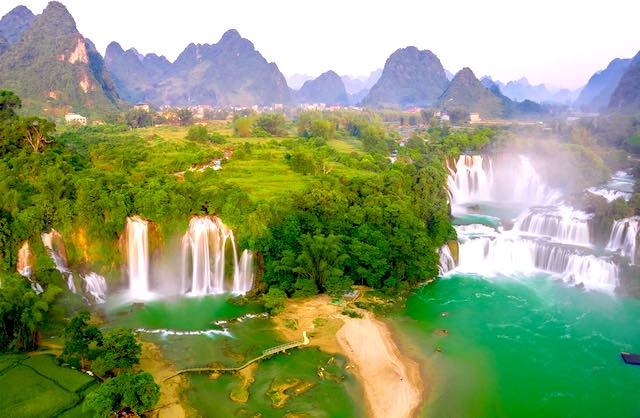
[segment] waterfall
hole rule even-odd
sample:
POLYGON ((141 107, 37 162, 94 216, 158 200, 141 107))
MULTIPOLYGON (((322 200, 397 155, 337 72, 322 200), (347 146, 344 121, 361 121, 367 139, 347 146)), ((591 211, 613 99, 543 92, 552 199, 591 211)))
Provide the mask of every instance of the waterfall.
POLYGON ((635 180, 632 174, 625 171, 617 171, 606 184, 598 187, 592 187, 586 190, 590 193, 604 197, 609 202, 622 197, 625 201, 629 201, 632 195, 635 180))
POLYGON ((439 255, 439 263, 438 267, 439 275, 443 275, 455 268, 455 261, 448 244, 444 244, 438 251, 439 255))
POLYGON ((482 201, 491 200, 491 189, 493 185, 493 169, 492 162, 490 158, 477 155, 461 155, 453 168, 447 162, 447 166, 449 173, 447 183, 452 205, 457 205, 475 201, 482 201), (485 171, 485 165, 487 166, 485 171))
POLYGON ((605 198, 609 203, 619 198, 623 198, 625 201, 629 201, 633 193, 610 189, 594 187, 592 187, 586 190, 591 193, 605 198))
POLYGON ((104 303, 106 299, 107 286, 105 278, 91 271, 90 273, 82 277, 84 284, 84 291, 93 297, 95 303, 104 303))
POLYGON ((538 236, 546 236, 557 242, 588 247, 592 245, 589 224, 589 220, 591 216, 584 212, 565 206, 558 207, 536 208, 527 211, 516 219, 513 229, 521 232, 538 236))
POLYGON ((516 179, 513 191, 509 196, 513 202, 531 202, 537 204, 549 204, 559 199, 560 193, 556 190, 549 188, 535 169, 529 158, 523 155, 519 155, 517 170, 514 174, 516 179))
POLYGON ((129 280, 129 287, 131 294, 135 297, 146 297, 149 293, 149 260, 148 237, 148 222, 136 216, 127 218, 126 230, 128 270, 129 280))
POLYGON ((253 256, 252 252, 248 250, 244 250, 241 255, 238 267, 237 273, 234 274, 233 293, 236 294, 245 294, 252 289, 255 275, 253 256))
POLYGON ((68 287, 71 292, 75 293, 77 292, 74 280, 74 276, 70 269, 69 269, 62 235, 53 228, 49 233, 42 233, 41 238, 42 242, 55 264, 57 269, 65 279, 68 287))
POLYGON ((33 255, 31 251, 30 246, 28 241, 24 241, 23 245, 21 247, 18 252, 18 258, 16 266, 17 271, 23 276, 28 278, 31 276, 33 267, 33 255))
POLYGON ((506 154, 501 156, 495 162, 491 157, 478 155, 461 155, 454 165, 447 161, 447 167, 449 174, 447 181, 447 186, 452 207, 471 203, 486 202, 528 202, 536 204, 550 204, 560 199, 560 193, 556 190, 548 187, 527 156, 506 154))
POLYGON ((546 243, 520 238, 514 235, 505 234, 497 237, 484 237, 468 239, 462 242, 460 247, 458 272, 475 273, 487 276, 519 274, 530 275, 541 271, 551 273, 568 283, 582 285, 586 288, 607 291, 613 291, 618 284, 618 268, 612 261, 596 257, 592 255, 584 255, 576 252, 572 249, 546 243))
POLYGON ((614 223, 606 249, 615 252, 620 252, 621 255, 629 257, 631 264, 635 264, 636 252, 636 244, 640 223, 640 217, 633 217, 631 218, 625 218, 614 222, 614 223))
POLYGON ((252 253, 244 251, 239 262, 234 235, 232 230, 222 223, 220 219, 216 217, 201 216, 192 218, 189 224, 189 228, 182 241, 182 285, 183 293, 188 293, 194 295, 219 294, 229 290, 235 293, 243 294, 250 290, 253 284, 253 268, 252 253), (227 242, 230 242, 232 251, 233 275, 233 283, 228 287, 225 282, 226 254, 227 242))

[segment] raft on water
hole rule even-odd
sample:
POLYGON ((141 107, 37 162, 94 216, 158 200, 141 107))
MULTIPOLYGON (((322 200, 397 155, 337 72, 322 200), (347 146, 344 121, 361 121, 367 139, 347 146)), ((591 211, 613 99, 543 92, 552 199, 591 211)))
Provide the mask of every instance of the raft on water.
POLYGON ((640 354, 633 354, 625 352, 621 352, 621 356, 623 360, 626 364, 640 365, 640 354))

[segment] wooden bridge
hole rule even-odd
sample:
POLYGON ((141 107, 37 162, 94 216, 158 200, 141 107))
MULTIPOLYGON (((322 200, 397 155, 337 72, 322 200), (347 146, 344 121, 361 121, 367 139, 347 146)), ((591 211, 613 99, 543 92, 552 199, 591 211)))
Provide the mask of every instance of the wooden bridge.
POLYGON ((304 332, 302 340, 286 343, 264 350, 261 355, 248 361, 242 365, 237 367, 209 367, 189 368, 181 370, 163 380, 165 381, 182 374, 187 373, 217 372, 221 373, 226 372, 235 372, 245 368, 251 364, 271 356, 296 347, 308 345, 310 341, 305 330, 304 332))

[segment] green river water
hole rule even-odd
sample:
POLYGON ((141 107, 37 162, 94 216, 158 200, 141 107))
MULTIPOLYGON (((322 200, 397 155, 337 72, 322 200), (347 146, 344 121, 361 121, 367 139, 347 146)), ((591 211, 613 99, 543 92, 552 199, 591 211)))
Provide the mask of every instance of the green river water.
MULTIPOLYGON (((298 349, 294 349, 284 355, 278 355, 260 362, 255 374, 255 381, 249 388, 249 399, 247 403, 238 403, 230 400, 230 393, 241 384, 240 377, 233 375, 223 375, 214 381, 205 374, 189 374, 189 387, 186 394, 189 403, 202 417, 253 417, 259 412, 263 418, 282 417, 289 413, 325 418, 364 417, 363 395, 352 374, 346 370, 346 359, 333 356, 313 348, 298 349), (292 378, 314 385, 311 389, 289 399, 284 407, 274 409, 268 393, 275 379, 292 378), (325 373, 323 378, 317 374, 321 367, 325 373)), ((269 318, 259 317, 227 324, 228 334, 196 335, 163 335, 159 333, 141 333, 143 338, 159 345, 166 359, 175 364, 176 368, 202 367, 215 361, 226 366, 235 366, 260 355, 263 350, 285 342, 277 336, 273 329, 273 323, 269 318)), ((138 308, 119 307, 110 312, 111 325, 154 330, 188 331, 221 330, 211 322, 236 318, 242 315, 261 313, 261 309, 256 305, 236 306, 230 303, 227 296, 211 296, 202 298, 182 298, 172 301, 155 301, 138 308)))
POLYGON ((427 358, 425 370, 430 389, 429 400, 422 414, 427 417, 594 417, 631 418, 640 416, 640 367, 625 365, 619 355, 620 351, 640 351, 640 300, 585 291, 558 283, 549 277, 485 279, 471 276, 454 275, 417 290, 407 302, 406 315, 395 320, 396 327, 409 343, 427 358), (448 330, 448 335, 433 331, 448 330))

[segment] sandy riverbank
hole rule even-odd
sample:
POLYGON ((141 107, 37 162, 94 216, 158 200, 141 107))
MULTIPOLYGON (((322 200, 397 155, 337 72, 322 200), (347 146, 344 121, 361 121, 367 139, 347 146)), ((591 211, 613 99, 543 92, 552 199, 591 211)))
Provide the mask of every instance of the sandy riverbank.
POLYGON ((186 378, 183 376, 178 376, 165 381, 166 378, 175 374, 176 370, 174 366, 165 360, 158 346, 149 342, 142 342, 142 352, 140 362, 140 368, 152 374, 155 380, 160 386, 160 399, 155 409, 147 413, 147 416, 159 418, 184 418, 188 416, 193 416, 194 411, 191 411, 183 402, 183 391, 188 385, 186 378))
POLYGON ((289 340, 299 339, 302 330, 308 330, 311 337, 311 344, 329 353, 343 353, 355 367, 352 369, 364 390, 369 415, 373 418, 407 418, 415 416, 424 399, 425 387, 418 364, 402 353, 392 336, 388 326, 367 311, 357 310, 365 316, 361 319, 348 317, 341 314, 343 307, 330 304, 331 300, 324 295, 313 298, 289 301, 284 312, 275 318, 278 329, 289 340), (295 321, 297 329, 292 329, 291 322, 295 321))

